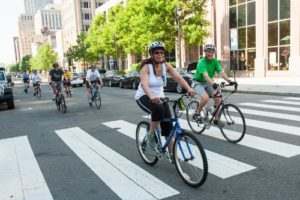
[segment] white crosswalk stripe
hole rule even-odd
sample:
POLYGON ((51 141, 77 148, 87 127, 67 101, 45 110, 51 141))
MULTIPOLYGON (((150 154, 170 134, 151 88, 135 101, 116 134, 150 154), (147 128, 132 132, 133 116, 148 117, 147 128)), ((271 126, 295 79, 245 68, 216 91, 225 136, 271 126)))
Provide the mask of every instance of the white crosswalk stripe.
POLYGON ((300 112, 300 108, 286 106, 272 105, 268 104, 254 103, 241 103, 238 105, 244 106, 248 106, 262 108, 271 109, 280 110, 289 111, 296 112, 300 112))
POLYGON ((280 113, 274 112, 270 112, 258 110, 242 108, 240 108, 243 114, 248 114, 262 116, 266 117, 282 119, 296 121, 300 121, 300 115, 295 115, 280 113))
MULTIPOLYGON (((256 167, 250 165, 230 158, 213 152, 208 150, 205 150, 207 156, 208 162, 209 168, 208 166, 209 173, 213 174, 219 177, 224 179, 245 172, 249 171, 256 168, 256 167)), ((117 131, 133 139, 135 139, 135 134, 136 126, 138 125, 122 120, 118 120, 114 121, 108 122, 102 124, 114 129, 118 128, 118 130, 117 131)))
POLYGON ((94 173, 101 179, 122 199, 126 199, 130 200, 135 199, 163 199, 180 193, 146 171, 136 165, 91 136, 80 128, 76 127, 74 128, 64 129, 55 131, 58 135, 80 159, 89 166, 94 173))
POLYGON ((283 99, 291 100, 295 100, 300 101, 300 97, 287 97, 283 99))
POLYGON ((263 102, 274 103, 282 104, 295 105, 300 105, 300 102, 289 101, 277 100, 263 100, 263 102))
POLYGON ((0 199, 3 200, 15 199, 30 200, 54 200, 50 192, 37 162, 35 158, 28 140, 27 136, 21 136, 19 137, 11 138, 0 140, 0 199))

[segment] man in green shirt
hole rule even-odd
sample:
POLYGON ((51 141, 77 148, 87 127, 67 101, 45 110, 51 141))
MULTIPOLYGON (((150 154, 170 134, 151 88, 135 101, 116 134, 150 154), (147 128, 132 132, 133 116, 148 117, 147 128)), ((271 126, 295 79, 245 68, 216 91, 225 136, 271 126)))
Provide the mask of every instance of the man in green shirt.
MULTIPOLYGON (((199 60, 197 65, 196 72, 194 76, 194 88, 197 94, 201 96, 198 109, 197 116, 201 121, 203 119, 202 118, 200 114, 204 106, 208 103, 210 95, 212 97, 217 91, 217 89, 218 85, 214 83, 213 78, 215 74, 216 71, 222 78, 230 83, 231 81, 223 70, 216 58, 214 58, 215 48, 216 47, 212 44, 205 44, 204 49, 205 57, 199 60)), ((216 107, 221 103, 221 99, 219 98, 214 98, 214 106, 216 107)), ((215 117, 214 124, 218 125, 218 118, 216 119, 215 117)))

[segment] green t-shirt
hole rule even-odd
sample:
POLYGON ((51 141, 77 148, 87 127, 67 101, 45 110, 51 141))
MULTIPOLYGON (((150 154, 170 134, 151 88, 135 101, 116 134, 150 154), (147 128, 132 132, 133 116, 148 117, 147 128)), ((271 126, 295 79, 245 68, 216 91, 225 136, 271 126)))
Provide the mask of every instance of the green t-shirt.
POLYGON ((196 72, 194 75, 194 80, 198 81, 202 83, 206 83, 207 82, 203 76, 203 73, 207 72, 210 78, 213 78, 215 74, 215 72, 219 73, 222 72, 222 69, 217 59, 215 58, 211 58, 213 59, 209 62, 205 57, 199 60, 197 65, 196 72))

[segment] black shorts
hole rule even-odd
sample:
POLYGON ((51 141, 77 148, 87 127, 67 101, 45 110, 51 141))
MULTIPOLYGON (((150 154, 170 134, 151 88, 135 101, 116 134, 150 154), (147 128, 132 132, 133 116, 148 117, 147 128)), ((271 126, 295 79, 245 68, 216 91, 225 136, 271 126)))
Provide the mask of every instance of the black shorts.
MULTIPOLYGON (((86 81, 86 88, 90 88, 89 83, 89 81, 86 81)), ((91 81, 92 84, 96 82, 99 84, 100 84, 100 81, 98 80, 94 80, 96 81, 91 81)))
POLYGON ((152 103, 147 95, 145 95, 136 100, 136 101, 140 108, 149 114, 151 114, 151 117, 152 121, 161 121, 160 123, 160 124, 162 131, 162 135, 164 136, 168 136, 173 126, 172 122, 166 122, 162 121, 163 119, 167 118, 171 118, 171 112, 169 106, 167 102, 164 102, 161 104, 152 103))
POLYGON ((33 87, 35 87, 41 84, 40 83, 40 82, 36 83, 33 83, 33 87))
POLYGON ((23 79, 23 83, 26 84, 24 83, 29 83, 29 79, 23 79))
POLYGON ((67 79, 63 81, 63 85, 66 86, 71 86, 71 82, 70 79, 67 79))

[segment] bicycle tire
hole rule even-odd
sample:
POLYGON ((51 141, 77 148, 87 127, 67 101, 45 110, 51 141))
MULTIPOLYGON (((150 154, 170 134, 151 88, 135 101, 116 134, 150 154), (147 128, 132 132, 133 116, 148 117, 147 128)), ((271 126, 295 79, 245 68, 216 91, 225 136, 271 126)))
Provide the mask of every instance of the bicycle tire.
POLYGON ((198 187, 204 184, 207 178, 208 172, 208 167, 207 158, 203 147, 200 142, 193 134, 186 132, 182 132, 179 137, 175 142, 173 148, 175 163, 177 171, 184 182, 193 187, 198 187))
POLYGON ((61 104, 60 102, 61 107, 61 111, 64 113, 66 113, 67 107, 65 101, 65 99, 63 95, 61 95, 61 104))
POLYGON ((151 166, 155 165, 157 163, 158 159, 156 152, 148 147, 147 146, 145 140, 145 138, 147 134, 150 129, 150 125, 149 122, 145 121, 141 121, 137 126, 136 131, 136 145, 139 153, 145 163, 151 166))
POLYGON ((38 88, 36 94, 36 96, 39 100, 41 97, 41 90, 42 89, 38 88))
POLYGON ((101 97, 99 92, 97 90, 94 95, 94 101, 97 109, 100 109, 101 107, 101 97))
POLYGON ((60 111, 61 109, 61 98, 60 100, 59 95, 57 95, 55 99, 56 107, 57 105, 57 110, 60 111))
MULTIPOLYGON (((199 102, 195 101, 197 100, 192 100, 188 105, 186 111, 186 116, 188 123, 189 126, 193 132, 197 134, 201 134, 205 129, 205 125, 201 122, 199 120, 195 119, 195 113, 196 113, 198 108, 199 102)), ((202 116, 204 116, 203 113, 202 116)))
POLYGON ((238 107, 232 104, 223 104, 219 116, 219 120, 218 122, 219 128, 222 134, 227 141, 231 143, 236 143, 242 140, 245 135, 246 131, 246 124, 244 116, 241 111, 238 107), (224 127, 220 126, 220 122, 224 124, 224 127))

